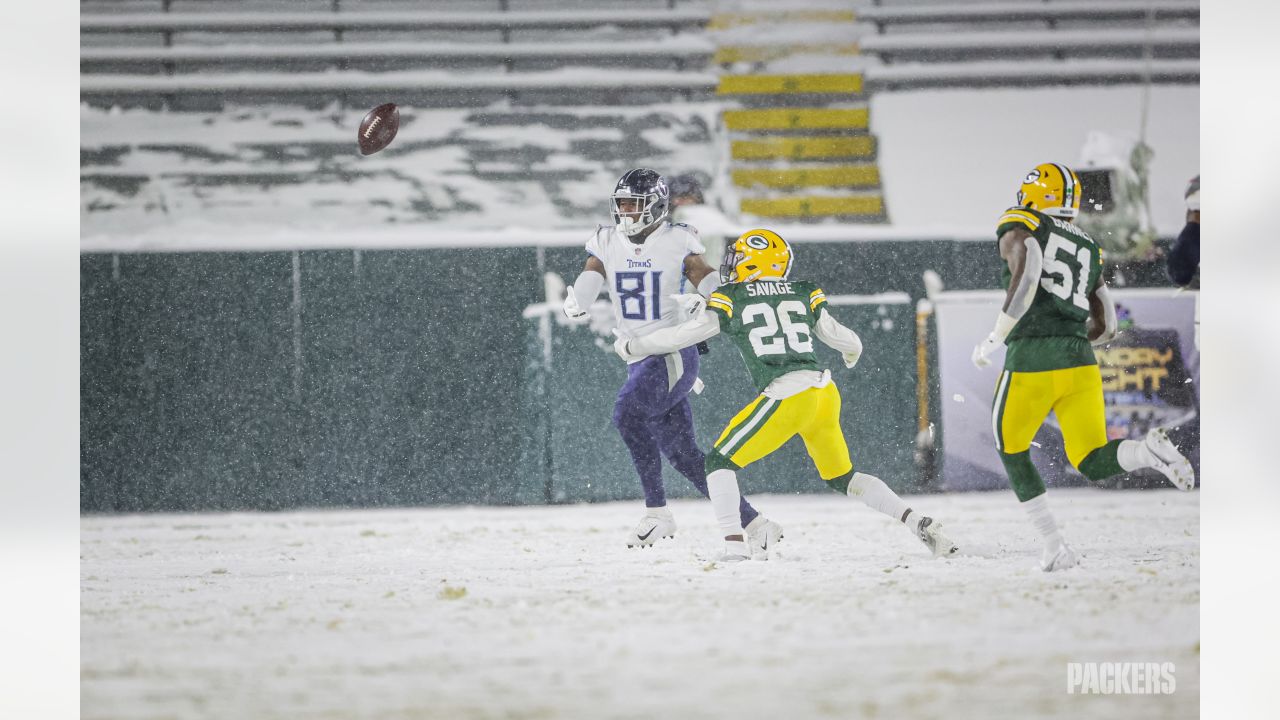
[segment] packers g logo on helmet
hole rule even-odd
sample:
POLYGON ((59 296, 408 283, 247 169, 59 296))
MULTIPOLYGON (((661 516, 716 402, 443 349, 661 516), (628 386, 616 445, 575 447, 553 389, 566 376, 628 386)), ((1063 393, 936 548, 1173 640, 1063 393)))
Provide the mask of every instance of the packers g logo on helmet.
POLYGON ((765 229, 754 229, 743 234, 728 247, 721 269, 721 282, 748 282, 758 280, 783 280, 788 277, 791 267, 793 256, 790 244, 776 233, 765 229))
POLYGON ((1049 215, 1070 219, 1076 217, 1079 211, 1081 191, 1079 177, 1066 166, 1054 163, 1042 163, 1027 173, 1017 194, 1017 201, 1019 205, 1033 209, 1049 215))

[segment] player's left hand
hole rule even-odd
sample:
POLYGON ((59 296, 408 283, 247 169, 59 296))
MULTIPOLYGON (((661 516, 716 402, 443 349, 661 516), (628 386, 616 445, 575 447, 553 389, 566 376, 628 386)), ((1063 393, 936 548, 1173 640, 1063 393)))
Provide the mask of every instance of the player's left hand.
POLYGON ((707 301, 705 297, 698 293, 685 293, 681 294, 671 294, 667 296, 675 302, 678 309, 678 316, 679 322, 686 322, 698 318, 706 308, 707 301))
POLYGON ((979 368, 985 368, 991 364, 991 357, 999 346, 1003 344, 1000 340, 996 339, 995 334, 990 334, 974 348, 971 359, 974 365, 979 368))
POLYGON ((854 368, 860 358, 861 353, 842 352, 841 355, 846 367, 850 369, 854 368))

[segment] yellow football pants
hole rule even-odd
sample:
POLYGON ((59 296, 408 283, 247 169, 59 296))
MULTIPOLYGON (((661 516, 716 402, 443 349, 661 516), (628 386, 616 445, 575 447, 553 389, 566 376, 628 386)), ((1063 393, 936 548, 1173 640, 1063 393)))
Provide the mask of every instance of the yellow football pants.
POLYGON ((992 426, 997 449, 1006 454, 1017 454, 1028 450, 1037 432, 1051 411, 1056 414, 1063 436, 1068 459, 1076 468, 1091 451, 1108 443, 1101 376, 1096 364, 1071 368, 1036 372, 1002 372, 996 390, 992 413, 992 426))
POLYGON ((840 426, 841 397, 836 386, 831 382, 824 387, 807 389, 783 400, 775 400, 761 395, 736 414, 714 444, 713 451, 720 453, 740 469, 774 452, 794 436, 799 434, 822 479, 828 480, 850 473, 852 465, 846 441, 840 426))

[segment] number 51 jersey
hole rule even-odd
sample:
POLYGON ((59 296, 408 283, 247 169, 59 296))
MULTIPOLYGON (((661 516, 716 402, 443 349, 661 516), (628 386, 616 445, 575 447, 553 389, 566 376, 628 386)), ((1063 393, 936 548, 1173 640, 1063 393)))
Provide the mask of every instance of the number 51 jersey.
POLYGON ((609 226, 600 226, 586 245, 587 252, 601 261, 606 271, 606 285, 612 298, 617 327, 628 337, 641 337, 657 329, 677 324, 679 308, 667 295, 686 292, 684 261, 688 255, 706 253, 695 229, 683 224, 663 223, 641 243, 635 243, 609 226))
MULTIPOLYGON (((997 238, 1016 226, 1030 232, 1041 249, 1043 257, 1041 276, 1031 305, 1008 336, 1005 370, 1032 372, 1096 364, 1096 359, 1087 338, 1086 322, 1090 313, 1089 298, 1101 281, 1102 261, 1101 249, 1087 233, 1072 223, 1027 208, 1013 207, 1004 212, 997 223, 997 238)), ((1012 278, 1007 264, 1001 259, 1003 287, 1007 288, 1012 278)))

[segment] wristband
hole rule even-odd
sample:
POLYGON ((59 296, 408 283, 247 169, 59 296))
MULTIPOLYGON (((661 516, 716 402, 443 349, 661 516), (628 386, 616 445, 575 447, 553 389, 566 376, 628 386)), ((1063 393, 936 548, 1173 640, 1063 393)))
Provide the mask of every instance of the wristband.
POLYGON ((992 332, 993 337, 999 342, 1003 342, 1018 322, 1018 319, 1013 317, 1002 311, 997 317, 995 326, 992 332))

